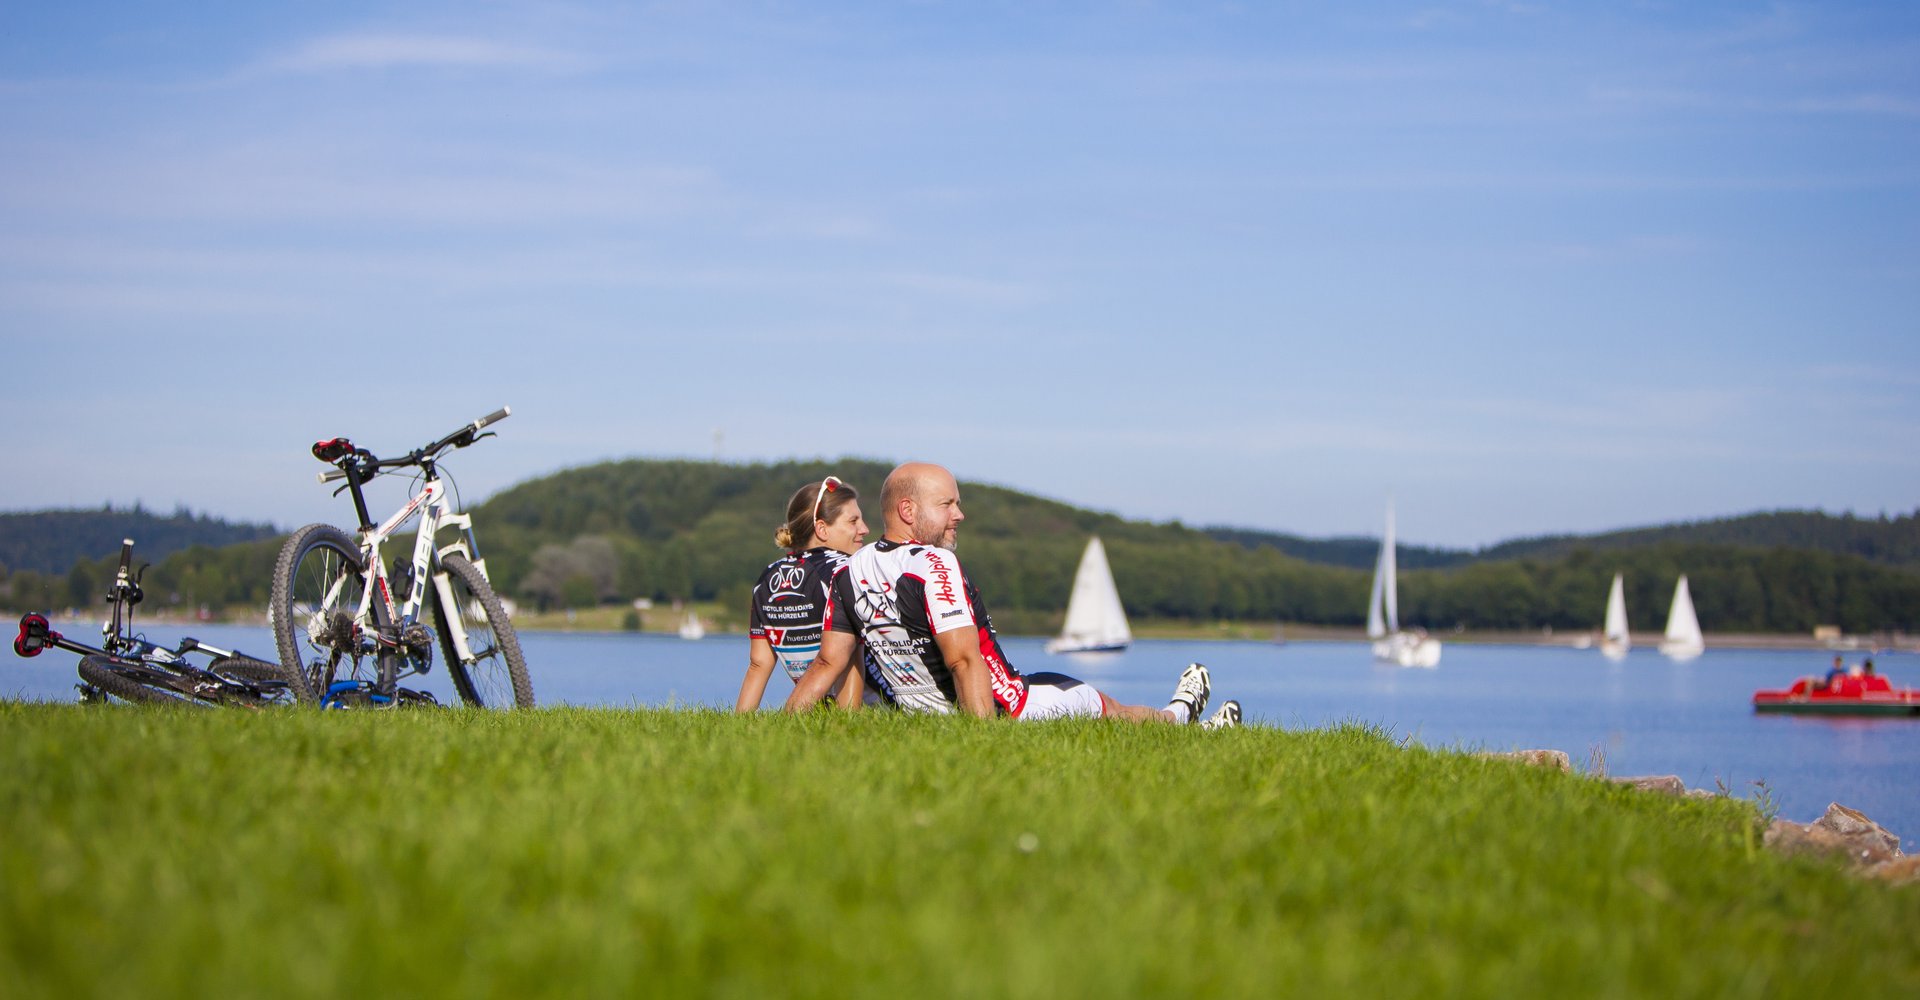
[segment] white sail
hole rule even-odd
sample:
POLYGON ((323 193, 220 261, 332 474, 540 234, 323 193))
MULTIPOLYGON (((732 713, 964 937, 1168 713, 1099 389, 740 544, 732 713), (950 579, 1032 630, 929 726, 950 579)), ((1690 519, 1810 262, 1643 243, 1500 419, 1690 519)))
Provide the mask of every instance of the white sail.
POLYGON ((705 634, 704 626, 696 614, 689 610, 685 615, 679 629, 679 634, 682 639, 697 640, 703 638, 705 634))
POLYGON ((1386 528, 1369 599, 1368 632, 1374 656, 1379 661, 1405 667, 1436 668, 1441 654, 1441 643, 1421 632, 1402 632, 1399 628, 1397 608, 1397 565, 1393 510, 1390 503, 1387 510, 1386 528))
POLYGON ((1049 653, 1123 650, 1130 644, 1132 636, 1101 540, 1096 535, 1088 543, 1076 572, 1062 634, 1046 646, 1049 653))
POLYGON ((1678 580, 1671 606, 1664 639, 1660 646, 1661 652, 1675 659, 1690 659, 1699 655, 1705 650, 1704 639, 1690 594, 1687 578, 1683 573, 1678 580))
POLYGON ((1631 648, 1631 638, 1624 603, 1623 578, 1621 574, 1616 573, 1611 585, 1606 609, 1601 651, 1610 658, 1619 659, 1631 648))
POLYGON ((1383 614, 1383 589, 1387 551, 1384 546, 1377 561, 1369 598, 1367 634, 1370 639, 1378 639, 1384 637, 1387 631, 1383 614))
POLYGON ((1397 606, 1397 562, 1393 507, 1390 502, 1387 508, 1385 532, 1381 558, 1383 583, 1384 619, 1387 632, 1399 632, 1397 606))

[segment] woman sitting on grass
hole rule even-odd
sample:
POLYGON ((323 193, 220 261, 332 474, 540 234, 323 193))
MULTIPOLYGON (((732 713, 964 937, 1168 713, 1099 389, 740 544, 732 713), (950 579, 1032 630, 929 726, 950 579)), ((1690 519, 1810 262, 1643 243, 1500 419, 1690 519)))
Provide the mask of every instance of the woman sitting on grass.
MULTIPOLYGON (((773 666, 780 664, 795 682, 805 673, 820 646, 832 574, 859 548, 868 530, 857 501, 857 491, 836 476, 803 486, 789 499, 785 521, 775 534, 775 542, 789 552, 766 567, 754 589, 750 611, 750 661, 736 705, 738 713, 758 710, 773 666)), ((842 707, 853 708, 862 699, 862 685, 855 671, 833 696, 842 707)))

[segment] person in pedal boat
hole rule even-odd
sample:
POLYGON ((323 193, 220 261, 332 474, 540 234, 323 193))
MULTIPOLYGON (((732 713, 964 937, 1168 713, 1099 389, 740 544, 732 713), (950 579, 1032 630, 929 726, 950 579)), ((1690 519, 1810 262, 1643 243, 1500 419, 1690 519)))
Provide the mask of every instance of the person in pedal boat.
MULTIPOLYGON (((749 665, 735 706, 738 713, 758 710, 774 666, 781 665, 797 684, 820 648, 830 580, 849 554, 858 549, 868 532, 853 486, 831 475, 820 481, 807 483, 795 492, 786 507, 786 517, 773 538, 787 553, 767 566, 753 589, 749 614, 750 630, 749 665)), ((857 705, 863 693, 857 676, 834 692, 846 707, 857 705)))
MULTIPOLYGON (((1209 697, 1210 681, 1204 665, 1189 665, 1166 709, 1122 704, 1077 679, 1055 673, 1021 674, 1007 661, 977 588, 963 573, 953 549, 963 519, 957 482, 947 469, 926 463, 907 463, 892 471, 882 489, 884 537, 855 551, 834 575, 821 651, 786 702, 788 711, 808 711, 842 678, 863 675, 867 687, 887 703, 906 710, 935 713, 966 712, 983 718, 999 714, 1025 720, 1077 717, 1113 717, 1139 722, 1197 723, 1209 697)), ((1239 705, 1229 700, 1205 725, 1215 727, 1238 724, 1239 705)))

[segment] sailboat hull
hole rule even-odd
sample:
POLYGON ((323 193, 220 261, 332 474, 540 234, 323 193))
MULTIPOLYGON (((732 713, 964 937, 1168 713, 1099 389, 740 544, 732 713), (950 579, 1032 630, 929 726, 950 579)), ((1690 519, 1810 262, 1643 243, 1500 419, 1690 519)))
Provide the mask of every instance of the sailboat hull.
POLYGON ((1116 653, 1125 651, 1129 646, 1129 642, 1081 642, 1064 639, 1056 639, 1048 642, 1045 647, 1045 652, 1049 654, 1088 653, 1116 653))
POLYGON ((1373 655, 1377 661, 1406 668, 1423 668, 1428 669, 1437 667, 1441 657, 1442 645, 1439 640, 1406 633, 1393 633, 1372 643, 1373 655))

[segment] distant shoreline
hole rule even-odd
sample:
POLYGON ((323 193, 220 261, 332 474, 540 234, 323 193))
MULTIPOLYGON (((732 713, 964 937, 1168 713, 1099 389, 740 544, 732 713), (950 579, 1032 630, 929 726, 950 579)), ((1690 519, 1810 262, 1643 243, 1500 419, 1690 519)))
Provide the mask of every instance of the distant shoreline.
MULTIPOLYGON (((1147 620, 1134 624, 1136 639, 1206 641, 1295 642, 1366 642, 1365 630, 1359 627, 1229 622, 1202 623, 1147 620)), ((1841 655, 1869 655, 1892 652, 1920 654, 1920 637, 1901 634, 1845 637, 1837 643, 1803 634, 1725 633, 1708 632, 1705 637, 1707 648, 1828 652, 1841 655)), ((674 635, 684 612, 652 613, 644 616, 642 629, 621 628, 622 608, 583 610, 570 624, 563 613, 523 613, 514 615, 516 631, 548 633, 674 635)), ((1470 630, 1433 632, 1445 643, 1570 648, 1583 636, 1597 643, 1597 633, 1532 630, 1470 630)), ((204 624, 267 626, 266 617, 224 615, 207 618, 177 614, 138 614, 136 625, 159 624, 176 627, 204 624)), ((747 633, 734 622, 710 612, 700 615, 710 638, 743 637, 747 633)), ((1633 634, 1634 649, 1656 650, 1663 636, 1659 632, 1633 634)), ((63 621, 103 621, 102 614, 74 615, 59 611, 55 616, 63 621)), ((1023 638, 1052 638, 1051 632, 1007 631, 1004 635, 1023 638)), ((73 637, 86 642, 93 632, 73 637)), ((17 620, 19 612, 8 612, 17 620)))

